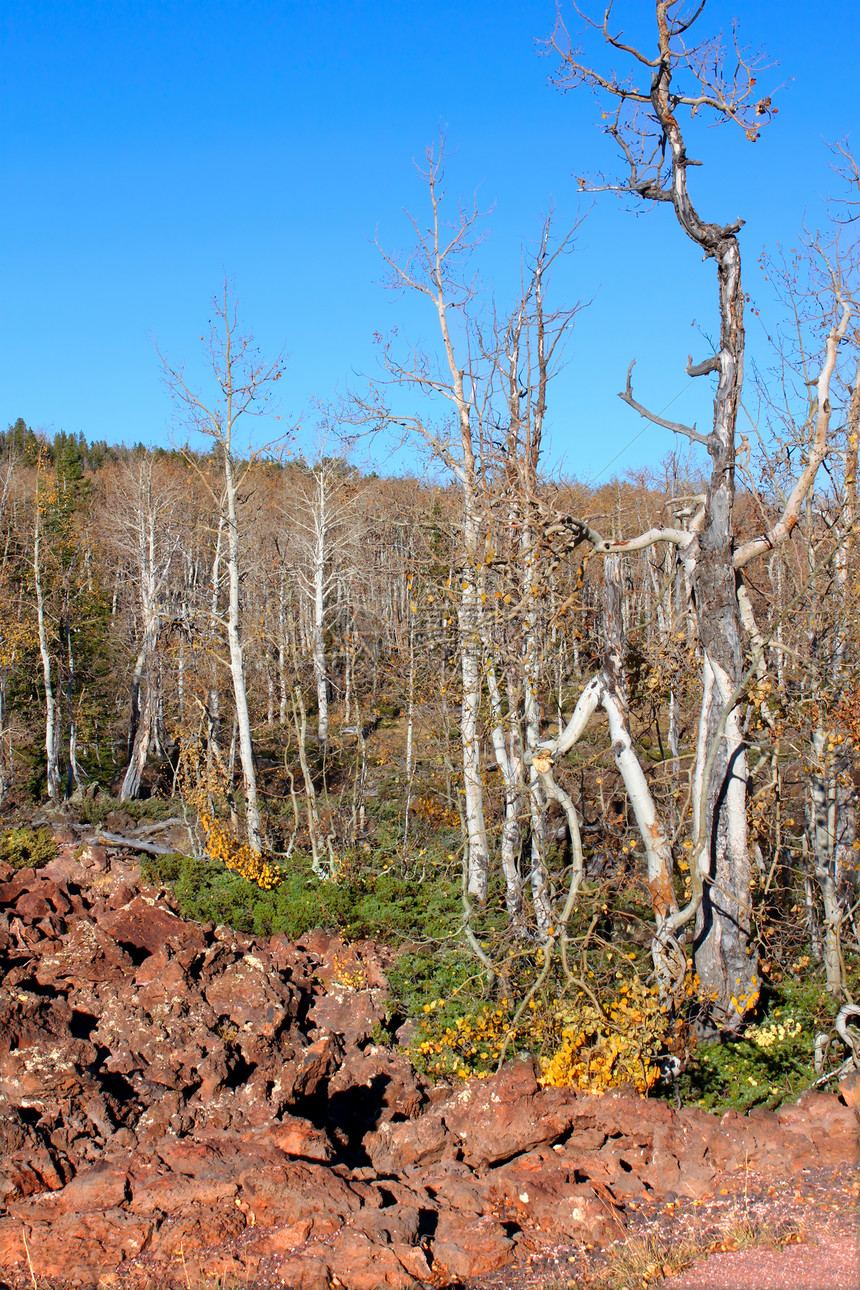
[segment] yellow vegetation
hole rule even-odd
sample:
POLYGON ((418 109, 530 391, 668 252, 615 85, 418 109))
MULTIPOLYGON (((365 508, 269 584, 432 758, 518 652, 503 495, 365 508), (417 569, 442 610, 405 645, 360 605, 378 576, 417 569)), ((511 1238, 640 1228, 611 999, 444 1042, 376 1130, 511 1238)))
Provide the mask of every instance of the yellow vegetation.
POLYGON ((206 835, 206 849, 209 856, 214 860, 222 863, 230 870, 255 883, 263 890, 270 890, 279 885, 282 879, 281 870, 269 860, 256 852, 246 843, 240 843, 234 836, 228 825, 217 819, 206 811, 201 811, 198 818, 200 827, 206 835))
POLYGON ((641 1093, 647 1093, 660 1075, 653 1057, 669 1045, 673 1030, 670 1018, 655 988, 649 987, 635 975, 617 981, 612 998, 603 1005, 582 990, 572 999, 531 1000, 528 1009, 514 1026, 515 1007, 509 997, 501 998, 495 1005, 487 1004, 474 1013, 449 1019, 448 1003, 441 998, 425 1005, 420 1034, 412 1049, 419 1065, 431 1075, 482 1078, 492 1074, 502 1056, 525 1051, 542 1054, 540 1081, 544 1086, 570 1086, 597 1093, 622 1085, 632 1085, 641 1093))
POLYGON ((225 809, 225 788, 226 776, 223 766, 207 761, 204 745, 199 736, 190 738, 186 735, 181 742, 179 783, 183 799, 190 808, 197 811, 199 828, 204 836, 206 852, 211 859, 224 864, 227 869, 258 885, 262 890, 270 890, 278 886, 282 880, 281 870, 271 860, 256 852, 245 842, 240 842, 229 825, 216 816, 215 809, 225 809))
POLYGON ((623 1084, 631 1084, 642 1094, 647 1093, 660 1075, 652 1059, 665 1045, 670 1025, 668 1015, 655 988, 646 986, 636 975, 620 984, 615 998, 601 1009, 591 997, 581 992, 556 1015, 562 1026, 562 1042, 552 1056, 542 1061, 541 1083, 550 1086, 573 1086, 591 1092, 599 1092, 623 1084))

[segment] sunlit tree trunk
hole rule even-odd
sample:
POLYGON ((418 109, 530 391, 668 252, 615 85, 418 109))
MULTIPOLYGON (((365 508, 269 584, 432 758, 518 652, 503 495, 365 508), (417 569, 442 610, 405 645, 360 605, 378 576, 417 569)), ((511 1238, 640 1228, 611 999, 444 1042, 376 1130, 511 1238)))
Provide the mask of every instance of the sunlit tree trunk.
POLYGON ((262 831, 257 792, 256 774, 252 744, 250 717, 245 680, 242 644, 240 634, 240 543, 236 501, 236 489, 229 428, 232 424, 232 388, 227 395, 227 415, 224 441, 222 445, 225 485, 228 580, 227 634, 241 765, 243 774, 246 814, 246 826, 249 845, 258 853, 262 851, 262 831))
MULTIPOLYGON (((213 441, 223 475, 223 489, 217 497, 204 473, 197 471, 217 504, 219 527, 223 524, 227 548, 227 603, 226 632, 235 711, 236 730, 244 785, 246 834, 249 846, 258 854, 262 851, 262 826, 257 789, 241 632, 241 545, 238 509, 239 484, 255 463, 255 455, 237 471, 234 437, 237 421, 246 413, 264 411, 269 387, 281 377, 280 360, 268 366, 261 365, 250 335, 239 333, 236 303, 226 282, 223 292, 214 302, 215 318, 210 337, 211 365, 217 388, 217 398, 209 405, 189 388, 181 372, 163 363, 171 387, 190 424, 213 441)), ((213 578, 213 595, 218 582, 213 578)))
POLYGON ((43 685, 46 705, 45 732, 47 792, 50 800, 55 803, 59 802, 60 792, 59 750, 60 742, 60 713, 55 694, 52 672, 52 663, 48 642, 43 586, 42 547, 42 502, 40 485, 41 461, 38 468, 35 502, 33 553, 33 568, 36 599, 38 640, 43 676, 43 685))

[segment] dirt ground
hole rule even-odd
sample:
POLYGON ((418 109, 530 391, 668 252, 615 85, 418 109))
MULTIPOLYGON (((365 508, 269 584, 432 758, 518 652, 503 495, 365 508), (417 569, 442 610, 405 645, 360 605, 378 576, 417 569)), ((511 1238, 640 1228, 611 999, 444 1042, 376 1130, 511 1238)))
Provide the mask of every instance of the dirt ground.
POLYGON ((633 1201, 627 1206, 628 1230, 625 1239, 606 1251, 562 1244, 533 1251, 528 1265, 471 1283, 474 1290, 624 1290, 656 1284, 670 1290, 817 1290, 856 1290, 860 1285, 860 1173, 848 1165, 838 1169, 809 1169, 783 1186, 754 1174, 725 1176, 712 1196, 701 1200, 680 1199, 660 1205, 633 1201))

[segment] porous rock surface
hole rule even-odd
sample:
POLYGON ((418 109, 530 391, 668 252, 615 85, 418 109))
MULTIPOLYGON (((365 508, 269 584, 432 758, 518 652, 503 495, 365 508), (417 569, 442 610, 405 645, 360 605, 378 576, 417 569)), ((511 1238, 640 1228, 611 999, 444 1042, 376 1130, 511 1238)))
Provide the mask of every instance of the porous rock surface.
POLYGON ((385 1017, 385 949, 315 933, 292 945, 282 936, 260 939, 180 919, 164 892, 140 886, 136 865, 92 845, 81 851, 66 845, 52 864, 38 871, 0 869, 0 1277, 35 1276, 41 1285, 187 1286, 196 1276, 239 1275, 243 1283, 323 1290, 335 1283, 352 1290, 458 1285, 524 1258, 544 1243, 566 1239, 600 1246, 621 1234, 631 1198, 704 1197, 724 1172, 752 1167, 786 1178, 811 1165, 857 1160, 859 1113, 833 1095, 811 1094, 777 1112, 716 1115, 625 1095, 593 1096, 539 1087, 531 1059, 516 1060, 495 1077, 452 1089, 427 1085, 399 1052, 373 1045, 373 1026, 385 1017))

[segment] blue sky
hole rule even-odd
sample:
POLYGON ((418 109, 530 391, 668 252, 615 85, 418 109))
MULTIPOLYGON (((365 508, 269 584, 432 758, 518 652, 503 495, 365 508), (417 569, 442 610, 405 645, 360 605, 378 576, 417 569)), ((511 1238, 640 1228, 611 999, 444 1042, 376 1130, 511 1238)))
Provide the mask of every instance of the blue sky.
MULTIPOLYGON (((502 305, 517 291, 520 247, 534 239, 551 204, 560 230, 582 211, 572 174, 612 164, 588 94, 563 95, 546 84, 553 60, 539 57, 536 41, 553 28, 554 0, 401 2, 128 0, 6 0, 0 20, 4 65, 2 132, 4 291, 0 344, 0 419, 112 441, 168 443, 175 432, 154 346, 202 380, 199 354, 213 294, 229 274, 263 352, 289 356, 280 394, 282 418, 311 426, 315 400, 328 400, 375 373, 374 331, 432 343, 434 321, 425 309, 386 293, 375 238, 392 250, 410 244, 403 206, 422 214, 427 202, 411 163, 445 128, 452 155, 447 190, 493 207, 479 269, 502 305)), ((683 363, 705 345, 690 323, 713 330, 713 275, 662 209, 634 217, 607 195, 598 199, 553 284, 556 301, 591 300, 579 318, 549 407, 553 457, 568 473, 595 478, 620 451, 608 474, 659 460, 672 445, 670 435, 650 430, 625 450, 643 423, 616 398, 630 359, 637 358, 637 397, 659 408, 674 398, 672 416, 706 419, 711 398, 705 380, 689 390, 683 363)), ((764 245, 793 244, 804 218, 815 224, 832 180, 824 140, 835 141, 860 124, 856 90, 860 45, 857 0, 837 0, 815 11, 806 0, 710 0, 703 21, 713 29, 742 17, 742 36, 780 64, 760 84, 789 82, 777 100, 780 115, 755 146, 724 130, 704 132, 694 148, 706 165, 693 176, 704 215, 717 220, 743 216, 746 284, 769 321, 771 308, 755 262, 764 245)), ((618 0, 618 21, 634 36, 647 28, 649 0, 618 0)), ((750 344, 760 342, 751 318, 750 344)))

